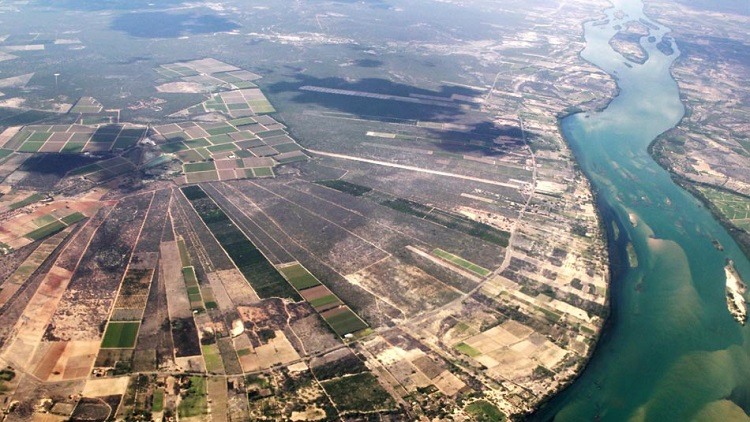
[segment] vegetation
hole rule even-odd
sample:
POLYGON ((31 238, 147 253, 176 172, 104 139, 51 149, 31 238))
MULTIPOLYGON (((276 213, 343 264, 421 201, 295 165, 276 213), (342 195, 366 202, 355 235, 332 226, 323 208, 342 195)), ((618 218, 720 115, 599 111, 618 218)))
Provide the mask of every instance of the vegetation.
POLYGON ((254 245, 209 197, 205 193, 199 186, 191 186, 182 189, 201 218, 240 271, 261 298, 278 297, 286 297, 300 300, 299 296, 292 287, 254 245))
POLYGON ((139 322, 110 322, 107 327, 101 346, 103 348, 130 348, 134 347, 140 324, 139 322))
POLYGON ((487 224, 472 220, 464 216, 452 213, 429 206, 424 205, 417 202, 397 197, 381 192, 376 192, 368 187, 340 180, 323 180, 315 183, 325 186, 356 196, 362 196, 366 194, 368 198, 379 204, 395 210, 418 218, 425 219, 482 240, 502 246, 507 248, 511 233, 496 228, 487 224))
POLYGON ((371 191, 373 189, 368 187, 356 184, 341 180, 321 180, 314 183, 324 186, 346 193, 350 194, 354 196, 361 196, 371 191))
POLYGON ((472 347, 467 344, 462 342, 462 343, 457 344, 455 347, 458 351, 470 357, 475 357, 481 355, 481 352, 472 347))
POLYGON ((370 411, 375 410, 390 409, 394 407, 394 402, 390 395, 382 388, 373 374, 369 372, 365 372, 328 381, 323 382, 322 384, 326 391, 331 397, 337 408, 341 411, 370 411))
POLYGON ((180 418, 185 418, 202 415, 207 413, 207 398, 206 379, 199 376, 193 376, 189 378, 189 385, 186 391, 182 393, 183 395, 178 407, 178 414, 180 418))
POLYGON ((328 323, 337 334, 341 336, 358 331, 367 327, 367 325, 352 311, 348 308, 342 308, 344 309, 330 316, 323 315, 324 320, 328 323))
POLYGON ((18 209, 39 201, 45 198, 45 195, 39 193, 35 193, 19 201, 10 204, 9 209, 12 210, 18 209))
POLYGON ((303 290, 321 284, 319 280, 312 275, 312 274, 299 264, 296 264, 280 268, 279 271, 284 274, 292 285, 299 290, 303 290))
POLYGON ((487 269, 472 263, 456 255, 450 253, 438 248, 433 250, 433 254, 454 264, 459 266, 480 276, 484 277, 490 274, 492 272, 487 269))
POLYGON ((209 373, 224 373, 224 367, 218 346, 215 344, 202 345, 202 350, 206 368, 209 373))
POLYGON ((55 221, 51 223, 37 229, 24 236, 35 241, 39 240, 51 235, 59 232, 68 227, 63 223, 59 221, 55 221))
POLYGON ((159 412, 163 411, 164 405, 164 390, 161 388, 159 388, 154 391, 153 395, 152 404, 152 412, 159 412))
POLYGON ((465 411, 475 420, 479 422, 501 422, 506 420, 506 415, 503 413, 495 406, 491 403, 485 400, 478 400, 469 404, 465 407, 465 411))
POLYGON ((349 374, 356 374, 365 371, 366 367, 362 361, 353 354, 349 354, 344 357, 324 364, 312 367, 312 371, 317 379, 321 380, 325 380, 340 377, 349 374))

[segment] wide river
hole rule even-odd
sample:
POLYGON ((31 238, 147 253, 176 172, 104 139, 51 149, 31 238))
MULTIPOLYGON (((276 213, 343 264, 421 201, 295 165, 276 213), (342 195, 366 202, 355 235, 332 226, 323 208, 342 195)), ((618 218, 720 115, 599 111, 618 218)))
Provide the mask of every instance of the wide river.
POLYGON ((607 11, 608 24, 585 23, 586 46, 581 56, 615 77, 621 92, 603 112, 575 114, 563 120, 562 129, 581 166, 593 181, 610 241, 614 274, 611 284, 611 319, 586 369, 578 380, 548 403, 533 419, 564 421, 628 421, 747 420, 750 409, 750 331, 734 320, 728 312, 725 297, 725 259, 732 259, 745 280, 750 281, 750 264, 724 229, 697 200, 672 182, 668 173, 655 163, 646 150, 655 137, 677 124, 684 112, 677 86, 670 73, 670 66, 680 53, 675 45, 675 54, 667 56, 644 38, 642 44, 650 56, 644 65, 625 66, 625 60, 607 44, 616 31, 613 26, 632 19, 642 19, 659 28, 650 30, 657 42, 670 30, 644 16, 641 0, 613 0, 614 8, 607 11), (638 262, 635 268, 628 266, 626 247, 632 241, 638 262), (624 11, 627 18, 616 20, 616 10, 624 11), (717 240, 726 248, 721 252, 711 243, 717 240))

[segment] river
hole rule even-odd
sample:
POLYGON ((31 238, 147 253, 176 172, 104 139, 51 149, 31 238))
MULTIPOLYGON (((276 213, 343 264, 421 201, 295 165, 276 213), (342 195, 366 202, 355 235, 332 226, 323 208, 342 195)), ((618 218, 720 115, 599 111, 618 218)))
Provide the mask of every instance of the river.
POLYGON ((685 112, 669 68, 680 52, 674 44, 675 53, 668 57, 645 39, 641 42, 650 56, 644 65, 625 66, 623 59, 607 42, 615 33, 614 25, 633 19, 643 19, 659 28, 650 30, 658 43, 669 29, 645 16, 641 0, 613 0, 614 8, 607 10, 609 24, 589 22, 584 25, 586 45, 581 56, 616 78, 621 93, 601 112, 576 114, 562 120, 562 129, 582 168, 591 179, 598 194, 598 203, 609 238, 613 264, 611 287, 611 318, 588 365, 579 379, 544 406, 532 419, 537 420, 576 421, 604 420, 623 421, 747 420, 750 409, 750 358, 749 331, 731 317, 726 305, 724 263, 730 257, 746 282, 750 280, 750 264, 731 237, 699 201, 673 183, 669 174, 653 161, 646 150, 653 139, 679 122, 685 112), (639 266, 630 268, 627 258, 627 242, 632 242, 639 266), (623 10, 628 16, 620 21, 615 19, 615 10, 623 10), (721 252, 711 243, 715 238, 725 247, 721 252))

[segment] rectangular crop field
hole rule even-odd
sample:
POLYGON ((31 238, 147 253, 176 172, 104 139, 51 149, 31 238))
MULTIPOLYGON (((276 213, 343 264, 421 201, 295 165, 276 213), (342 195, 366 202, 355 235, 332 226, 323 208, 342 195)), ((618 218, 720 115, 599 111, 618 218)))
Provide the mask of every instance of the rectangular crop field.
POLYGON ((180 418, 187 418, 206 414, 208 410, 207 403, 207 396, 206 379, 199 376, 190 377, 190 386, 188 389, 187 393, 180 402, 178 408, 178 413, 180 418))
POLYGON ((328 381, 324 381, 322 385, 337 407, 341 411, 357 411, 364 412, 376 410, 381 410, 394 408, 394 403, 392 398, 388 392, 379 384, 375 376, 371 373, 365 372, 328 381))
POLYGON ((224 373, 224 367, 218 346, 219 345, 215 344, 203 345, 202 347, 202 351, 204 359, 206 366, 207 372, 212 373, 224 373))
POLYGON ((296 300, 301 299, 297 293, 281 274, 265 257, 257 248, 202 189, 198 186, 189 186, 181 189, 190 201, 193 207, 237 267, 256 292, 260 298, 281 297, 287 297, 296 300))
POLYGON ((433 250, 433 254, 440 258, 441 258, 463 268, 480 276, 484 277, 490 274, 492 272, 487 269, 470 262, 458 256, 445 251, 438 248, 433 250))
POLYGON ((319 280, 298 263, 288 266, 279 268, 279 271, 284 274, 291 284, 298 290, 302 290, 321 284, 319 280))
POLYGON ((59 221, 55 221, 51 223, 37 229, 24 236, 30 239, 36 241, 63 230, 67 226, 63 223, 59 221))
POLYGON ((320 313, 323 318, 332 328, 338 335, 342 337, 348 334, 367 328, 367 324, 362 321, 356 314, 347 307, 341 307, 320 313))
POLYGON ((101 346, 103 348, 134 348, 140 324, 139 322, 110 322, 107 327, 101 346))

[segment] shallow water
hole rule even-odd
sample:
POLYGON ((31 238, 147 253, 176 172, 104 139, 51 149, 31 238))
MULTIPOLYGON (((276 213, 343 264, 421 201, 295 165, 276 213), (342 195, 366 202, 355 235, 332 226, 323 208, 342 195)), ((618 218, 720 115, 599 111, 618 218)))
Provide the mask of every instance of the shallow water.
POLYGON ((668 173, 656 164, 647 153, 647 147, 655 137, 677 124, 684 113, 677 86, 670 73, 670 66, 680 53, 676 45, 674 55, 666 56, 655 47, 669 29, 643 15, 641 0, 615 0, 613 9, 607 11, 610 23, 598 26, 591 22, 585 25, 586 47, 581 56, 614 76, 622 92, 603 112, 573 115, 563 120, 562 129, 584 171, 590 176, 599 195, 599 204, 610 239, 613 262, 627 263, 626 244, 632 240, 640 266, 615 265, 611 287, 612 312, 610 321, 588 367, 577 381, 547 404, 533 419, 570 421, 605 420, 745 420, 750 409, 750 368, 748 331, 731 317, 726 306, 724 265, 727 258, 732 259, 745 280, 750 280, 750 264, 723 228, 697 200, 672 182, 668 173), (650 56, 645 65, 625 66, 624 59, 609 46, 608 41, 615 32, 613 26, 642 18, 659 27, 650 31, 656 43, 641 41, 650 56), (620 228, 620 237, 615 242, 612 228, 613 223, 620 228), (715 238, 726 248, 722 253, 711 244, 715 238), (628 15, 622 20, 615 19, 615 10, 622 10, 628 15), (638 224, 631 224, 631 214, 638 224))

